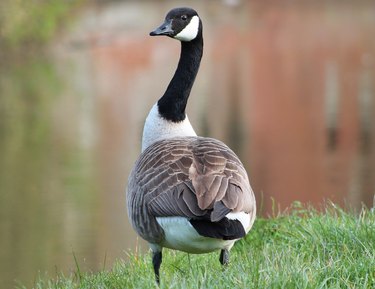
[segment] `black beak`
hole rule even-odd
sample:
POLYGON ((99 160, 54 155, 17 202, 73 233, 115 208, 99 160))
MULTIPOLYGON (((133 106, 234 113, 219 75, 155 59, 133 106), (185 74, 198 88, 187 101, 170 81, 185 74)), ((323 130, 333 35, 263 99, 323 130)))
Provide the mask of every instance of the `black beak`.
POLYGON ((171 36, 173 33, 174 32, 172 28, 172 20, 165 20, 165 22, 164 23, 149 34, 151 36, 157 36, 164 35, 171 36))

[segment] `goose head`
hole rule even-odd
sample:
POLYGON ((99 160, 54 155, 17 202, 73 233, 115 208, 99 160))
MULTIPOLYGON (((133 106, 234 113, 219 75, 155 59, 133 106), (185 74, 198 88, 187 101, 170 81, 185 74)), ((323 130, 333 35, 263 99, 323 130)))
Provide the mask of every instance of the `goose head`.
POLYGON ((183 7, 185 8, 177 8, 173 9, 167 13, 164 23, 154 30, 155 31, 150 32, 150 36, 159 36, 164 35, 181 41, 188 42, 193 40, 197 38, 202 29, 201 21, 197 13, 194 9, 183 7))

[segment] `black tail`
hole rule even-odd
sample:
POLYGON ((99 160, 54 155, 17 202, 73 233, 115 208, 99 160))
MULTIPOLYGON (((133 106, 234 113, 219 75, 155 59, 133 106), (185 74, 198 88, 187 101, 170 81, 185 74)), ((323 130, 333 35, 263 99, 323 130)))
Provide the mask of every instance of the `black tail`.
POLYGON ((190 222, 197 232, 202 236, 226 240, 231 240, 238 239, 244 237, 246 233, 240 221, 236 220, 231 220, 226 217, 217 222, 212 222, 208 220, 191 219, 190 222))

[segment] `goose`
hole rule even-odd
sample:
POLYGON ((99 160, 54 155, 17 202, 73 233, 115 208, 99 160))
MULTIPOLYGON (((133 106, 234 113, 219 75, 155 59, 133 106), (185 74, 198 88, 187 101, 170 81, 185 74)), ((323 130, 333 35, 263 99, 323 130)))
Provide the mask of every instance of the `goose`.
POLYGON ((181 53, 177 68, 164 94, 152 107, 145 121, 142 139, 142 150, 129 175, 127 190, 127 207, 129 220, 139 236, 148 242, 152 252, 152 261, 156 282, 160 283, 160 266, 162 262, 162 249, 167 248, 197 254, 220 250, 219 262, 223 265, 227 265, 229 261, 229 252, 235 242, 245 236, 253 225, 256 214, 256 201, 245 168, 235 153, 221 141, 212 138, 197 136, 187 116, 185 111, 190 92, 197 74, 203 52, 202 22, 196 11, 191 8, 175 8, 168 12, 162 25, 150 33, 151 36, 167 36, 181 41, 181 53))

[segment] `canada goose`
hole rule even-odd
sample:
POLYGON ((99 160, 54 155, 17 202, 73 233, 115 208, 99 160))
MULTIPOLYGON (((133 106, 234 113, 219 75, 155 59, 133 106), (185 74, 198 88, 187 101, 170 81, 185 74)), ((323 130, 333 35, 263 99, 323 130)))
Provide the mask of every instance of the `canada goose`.
POLYGON ((198 70, 203 51, 202 23, 196 11, 190 8, 175 8, 168 13, 163 24, 149 34, 152 36, 165 35, 181 41, 181 54, 177 69, 164 94, 151 109, 145 121, 142 142, 142 152, 130 173, 127 191, 127 201, 128 215, 133 227, 140 236, 148 242, 153 254, 152 261, 156 279, 159 284, 159 270, 162 260, 162 248, 164 247, 191 253, 204 253, 221 249, 219 261, 225 266, 229 261, 229 252, 235 241, 245 236, 252 226, 256 215, 255 197, 249 183, 247 174, 239 158, 223 142, 210 138, 197 136, 185 112, 187 101, 198 70))

